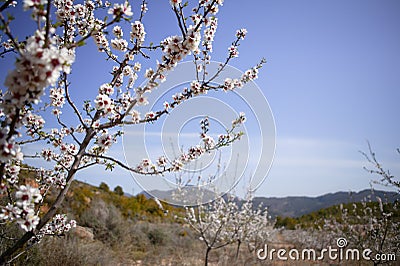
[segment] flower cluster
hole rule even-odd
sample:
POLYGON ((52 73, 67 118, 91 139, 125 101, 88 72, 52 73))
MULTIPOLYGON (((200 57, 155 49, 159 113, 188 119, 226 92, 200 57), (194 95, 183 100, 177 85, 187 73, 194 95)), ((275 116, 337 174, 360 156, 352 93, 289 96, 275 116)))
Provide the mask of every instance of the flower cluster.
POLYGON ((48 148, 43 148, 40 154, 44 160, 49 161, 56 161, 57 163, 54 168, 53 173, 49 172, 45 172, 39 171, 41 177, 45 182, 43 183, 50 184, 55 184, 62 188, 65 184, 65 175, 64 171, 70 167, 74 161, 74 157, 78 151, 78 149, 76 145, 72 143, 70 144, 64 143, 59 140, 55 140, 53 143, 54 146, 58 147, 60 152, 57 153, 48 148))
POLYGON ((30 112, 26 112, 28 113, 24 116, 23 123, 27 129, 27 133, 28 135, 33 137, 36 132, 38 132, 38 130, 42 129, 45 123, 45 121, 40 115, 34 114, 30 112))
POLYGON ((61 171, 54 171, 46 170, 42 168, 40 168, 36 170, 37 177, 36 180, 38 183, 40 188, 46 189, 53 186, 57 188, 62 189, 65 187, 66 183, 66 176, 65 172, 61 171))
POLYGON ((229 53, 229 56, 233 58, 236 57, 240 56, 239 55, 238 49, 237 46, 233 45, 231 45, 228 49, 229 53))
POLYGON ((140 123, 138 122, 141 120, 140 113, 136 110, 132 110, 131 115, 131 122, 134 124, 140 123))
POLYGON ((2 43, 2 47, 3 46, 5 50, 9 50, 13 48, 13 44, 11 40, 11 39, 8 40, 2 43))
POLYGON ((232 121, 232 127, 234 128, 239 125, 245 123, 246 119, 245 114, 244 112, 240 112, 239 115, 239 117, 232 121))
POLYGON ((191 82, 189 90, 186 86, 181 93, 175 93, 172 97, 173 103, 168 105, 169 108, 173 108, 177 105, 193 96, 197 96, 201 94, 207 94, 208 88, 207 86, 204 86, 200 84, 201 83, 196 80, 195 80, 191 82))
POLYGON ((162 41, 161 45, 163 48, 163 65, 167 70, 171 69, 176 66, 176 64, 192 52, 197 51, 201 40, 201 34, 192 27, 190 27, 187 33, 185 38, 178 36, 169 37, 162 41))
POLYGON ((7 181, 11 184, 16 184, 18 181, 18 177, 20 170, 20 166, 19 166, 15 164, 6 164, 6 175, 7 181))
POLYGON ((202 7, 211 8, 211 4, 212 2, 216 4, 217 5, 221 5, 222 7, 224 0, 214 0, 216 1, 208 0, 199 0, 199 7, 202 7))
POLYGON ((243 87, 243 83, 240 79, 236 79, 226 78, 223 85, 223 90, 226 91, 231 91, 235 89, 236 88, 241 88, 243 87))
POLYGON ((23 9, 26 10, 31 9, 29 8, 39 9, 44 6, 47 2, 44 0, 24 0, 23 3, 23 9))
POLYGON ((54 0, 54 4, 57 9, 56 13, 57 17, 57 19, 63 22, 65 22, 69 20, 70 19, 74 19, 77 14, 80 18, 85 12, 86 7, 82 5, 81 5, 74 7, 73 2, 72 0, 60 1, 62 0, 54 0))
POLYGON ((2 212, 0 214, 0 220, 9 220, 11 221, 16 220, 19 225, 26 231, 30 231, 36 227, 39 222, 39 218, 35 212, 35 203, 39 203, 42 199, 42 196, 39 190, 33 187, 21 185, 15 195, 16 197, 16 204, 14 205, 9 204, 2 208, 2 212))
POLYGON ((113 18, 116 18, 124 16, 122 15, 128 16, 132 16, 133 14, 131 8, 128 1, 127 1, 123 4, 117 4, 117 3, 111 8, 109 8, 108 13, 113 15, 113 18))
POLYGON ((218 24, 218 20, 216 17, 212 17, 207 21, 206 25, 206 29, 204 31, 204 36, 202 44, 205 48, 207 50, 210 52, 212 52, 212 45, 217 28, 218 24))
POLYGON ((147 12, 148 10, 147 3, 143 2, 145 3, 142 3, 141 8, 141 12, 143 12, 143 14, 147 12))
POLYGON ((135 21, 135 22, 131 24, 131 31, 130 35, 131 39, 131 42, 133 42, 137 39, 138 45, 141 45, 144 41, 146 33, 144 27, 144 25, 139 21, 135 21))
POLYGON ((96 109, 103 112, 106 116, 106 114, 110 114, 113 110, 113 101, 108 95, 104 94, 99 94, 96 98, 95 103, 96 109))
POLYGON ((102 84, 99 89, 99 94, 110 96, 114 93, 114 89, 112 85, 108 83, 104 83, 106 84, 102 84))
POLYGON ((153 172, 157 172, 157 166, 151 162, 151 160, 147 158, 143 159, 142 159, 141 163, 136 167, 136 171, 139 172, 145 173, 145 172, 149 173, 153 172))
POLYGON ((3 127, 5 128, 0 129, 0 161, 3 162, 7 162, 12 159, 14 159, 18 161, 22 160, 23 156, 20 146, 15 143, 15 140, 13 136, 9 137, 8 137, 10 130, 10 126, 3 127))
POLYGON ((52 235, 61 236, 68 232, 71 229, 76 227, 76 220, 70 220, 69 222, 66 214, 56 214, 53 218, 51 222, 47 223, 40 231, 38 235, 41 236, 48 235, 52 235))
MULTIPOLYGON (((156 164, 152 163, 150 159, 143 159, 142 161, 135 169, 136 172, 142 174, 153 174, 160 173, 168 169, 168 171, 177 172, 182 170, 184 166, 193 161, 197 159, 205 153, 220 147, 226 146, 236 140, 240 138, 243 134, 242 132, 234 132, 234 129, 239 125, 245 122, 245 117, 244 113, 240 113, 239 117, 232 122, 232 127, 229 131, 228 129, 226 134, 219 135, 218 141, 215 141, 212 136, 208 135, 207 133, 209 129, 209 121, 207 117, 206 117, 200 121, 201 131, 200 138, 202 141, 202 145, 196 145, 189 148, 187 152, 183 152, 178 156, 174 160, 170 161, 170 167, 167 163, 167 159, 163 156, 159 158, 156 164)), ((145 119, 149 120, 154 118, 155 113, 150 112, 146 114, 145 119)))
POLYGON ((109 49, 109 43, 106 37, 103 32, 99 31, 96 31, 92 33, 93 38, 97 47, 100 52, 103 51, 108 51, 109 49))
POLYGON ((236 33, 236 37, 242 39, 242 40, 246 37, 247 31, 247 30, 243 28, 243 29, 238 30, 236 33))
POLYGON ((34 36, 27 39, 25 50, 21 54, 21 58, 15 62, 15 69, 8 74, 5 81, 5 85, 8 89, 8 94, 6 94, 3 105, 6 105, 4 110, 9 112, 15 108, 21 108, 26 105, 33 103, 37 103, 45 88, 50 85, 54 85, 60 75, 61 70, 69 74, 71 64, 73 63, 75 57, 74 50, 63 48, 57 48, 53 41, 46 47, 45 33, 40 31, 36 31, 34 36))
POLYGON ((179 7, 180 3, 181 5, 182 0, 170 0, 170 2, 171 6, 175 7, 179 7))
POLYGON ((206 150, 211 150, 215 148, 216 144, 214 139, 210 136, 206 134, 202 133, 201 136, 202 141, 203 141, 205 151, 206 150))
POLYGON ((157 165, 160 167, 166 167, 167 163, 167 158, 164 156, 160 156, 162 157, 159 157, 157 161, 157 165))
POLYGON ((128 50, 128 42, 124 39, 122 37, 124 34, 121 27, 119 26, 115 26, 113 29, 113 34, 114 34, 116 38, 111 40, 111 47, 116 50, 120 51, 125 52, 128 50))
POLYGON ((204 94, 208 93, 207 92, 206 87, 201 85, 198 81, 192 81, 190 85, 191 92, 195 95, 204 94))
POLYGON ((257 67, 253 67, 253 68, 247 70, 242 76, 241 81, 245 83, 256 79, 258 78, 258 69, 257 67))
POLYGON ((185 165, 198 158, 206 151, 204 148, 199 145, 197 145, 189 148, 187 153, 183 153, 175 159, 169 162, 165 156, 158 157, 156 164, 152 163, 150 159, 147 158, 142 160, 140 164, 135 168, 136 172, 143 174, 155 173, 159 173, 168 168, 169 171, 177 172, 182 170, 185 165), (170 163, 170 166, 167 164, 170 163))
POLYGON ((118 38, 122 38, 123 36, 123 32, 122 28, 118 25, 116 26, 114 26, 113 30, 113 34, 118 38))
POLYGON ((96 141, 97 147, 95 148, 98 153, 103 153, 109 149, 116 141, 115 136, 114 136, 110 134, 106 131, 103 131, 101 135, 97 137, 96 141))
MULTIPOLYGON (((64 153, 70 151, 73 152, 69 154, 74 154, 77 150, 76 146, 73 144, 69 145, 70 149, 69 151, 68 149, 68 144, 64 143, 63 140, 66 136, 70 135, 73 129, 66 128, 62 128, 61 130, 56 129, 52 129, 51 135, 50 133, 49 136, 52 141, 52 145, 57 148, 58 147, 62 153, 64 153)), ((49 154, 50 155, 54 155, 55 157, 53 158, 57 158, 57 155, 49 149, 44 148, 42 151, 41 155, 44 156, 42 152, 48 150, 49 154)))
POLYGON ((180 159, 176 159, 171 163, 172 165, 172 171, 173 171, 177 172, 182 170, 184 166, 184 164, 180 159))
POLYGON ((128 46, 128 42, 126 40, 122 39, 114 39, 112 40, 111 41, 111 47, 116 50, 118 50, 123 52, 127 51, 128 46))
POLYGON ((50 93, 51 105, 56 108, 53 109, 53 114, 57 115, 61 114, 60 108, 61 109, 65 103, 65 97, 63 89, 59 88, 53 88, 50 91, 50 93))
POLYGON ((202 134, 206 134, 209 130, 209 121, 208 117, 206 117, 200 121, 201 131, 202 129, 202 134))

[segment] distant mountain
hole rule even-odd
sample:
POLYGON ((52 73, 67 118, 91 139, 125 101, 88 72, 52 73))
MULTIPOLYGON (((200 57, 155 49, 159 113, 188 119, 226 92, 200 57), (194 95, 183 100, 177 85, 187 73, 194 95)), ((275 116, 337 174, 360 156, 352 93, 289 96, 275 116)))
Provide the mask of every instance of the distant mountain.
POLYGON ((373 192, 369 189, 358 192, 341 192, 331 193, 316 197, 285 197, 281 198, 273 197, 255 197, 254 200, 256 206, 261 203, 268 208, 270 215, 274 217, 278 216, 287 217, 296 217, 316 211, 320 209, 326 208, 343 203, 355 202, 359 202, 366 199, 373 201, 377 201, 376 197, 380 197, 384 201, 386 200, 392 202, 396 200, 400 200, 400 195, 395 192, 380 191, 374 190, 373 192))
MULTIPOLYGON (((366 189, 359 192, 341 192, 331 193, 316 197, 310 197, 300 196, 276 198, 278 197, 256 197, 252 200, 254 201, 254 206, 258 206, 261 202, 265 206, 267 206, 269 214, 273 217, 279 216, 286 217, 298 217, 302 215, 343 203, 358 202, 365 200, 377 201, 376 197, 380 197, 384 201, 386 200, 392 202, 396 200, 400 200, 400 196, 397 192, 379 191, 377 190, 371 191, 371 189, 366 189)), ((156 197, 162 200, 166 200, 169 202, 174 202, 173 191, 161 191, 156 190, 149 192, 145 192, 139 193, 144 195, 148 198, 156 197)), ((185 193, 185 197, 187 197, 188 205, 197 204, 195 199, 198 192, 196 188, 187 188, 187 193, 185 193)), ((211 192, 202 190, 202 194, 210 198, 215 198, 215 194, 211 192)), ((235 198, 235 201, 240 202, 241 198, 235 198)), ((175 205, 182 205, 182 201, 175 205)))
MULTIPOLYGON (((400 195, 395 192, 382 191, 377 190, 366 189, 358 192, 340 192, 330 193, 316 197, 284 197, 280 198, 274 197, 254 197, 254 206, 258 206, 261 202, 265 206, 267 206, 269 214, 273 217, 279 216, 286 217, 296 217, 336 205, 343 203, 358 202, 365 200, 377 201, 376 197, 392 202, 396 200, 400 200, 400 195)), ((156 190, 152 191, 139 193, 144 195, 148 198, 156 197, 162 200, 175 203, 174 195, 173 191, 163 191, 156 190)), ((198 193, 197 188, 189 187, 186 192, 185 195, 188 205, 197 204, 196 198, 198 193)), ((202 190, 203 195, 210 199, 215 198, 215 194, 211 192, 202 190)), ((182 205, 182 201, 177 201, 176 205, 182 205)), ((241 198, 236 198, 235 201, 240 202, 241 198)))

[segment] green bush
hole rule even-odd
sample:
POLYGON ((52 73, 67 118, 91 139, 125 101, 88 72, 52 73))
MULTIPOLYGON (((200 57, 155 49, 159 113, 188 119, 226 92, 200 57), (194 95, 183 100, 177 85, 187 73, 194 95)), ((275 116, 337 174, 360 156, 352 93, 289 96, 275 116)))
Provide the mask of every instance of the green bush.
POLYGON ((150 230, 147 235, 150 241, 153 245, 160 245, 164 244, 166 239, 166 235, 163 231, 158 228, 156 228, 151 230, 150 230))
POLYGON ((100 189, 106 192, 109 192, 110 191, 109 187, 106 183, 102 182, 101 183, 99 186, 100 189))
POLYGON ((116 186, 114 189, 114 193, 116 193, 116 194, 121 196, 124 195, 124 192, 122 187, 120 186, 116 186))

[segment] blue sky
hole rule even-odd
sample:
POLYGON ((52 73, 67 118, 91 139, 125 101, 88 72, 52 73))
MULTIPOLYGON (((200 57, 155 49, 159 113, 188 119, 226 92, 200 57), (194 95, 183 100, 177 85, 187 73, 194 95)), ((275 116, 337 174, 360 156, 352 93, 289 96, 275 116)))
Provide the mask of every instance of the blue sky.
MULTIPOLYGON (((395 174, 400 175, 399 155, 394 150, 400 146, 399 136, 400 60, 400 2, 396 0, 332 0, 328 1, 306 0, 301 1, 277 0, 232 1, 226 0, 218 15, 219 25, 215 39, 213 59, 222 61, 237 29, 247 27, 248 35, 239 48, 239 57, 230 64, 243 71, 252 66, 264 56, 268 62, 261 70, 257 84, 267 99, 274 115, 276 127, 276 151, 273 165, 267 178, 257 191, 257 195, 271 196, 318 195, 330 192, 366 189, 372 177, 362 169, 368 164, 359 151, 367 151, 369 140, 381 162, 395 174)), ((91 42, 78 53, 74 68, 81 70, 74 73, 72 81, 79 93, 77 101, 95 96, 99 85, 109 80, 109 66, 101 55, 88 52, 95 46, 91 42)), ((144 20, 148 39, 156 43, 168 36, 179 33, 174 16, 167 1, 150 1, 148 13, 144 20)), ((105 181, 113 187, 119 184, 124 186, 126 192, 137 193, 141 190, 135 185, 130 175, 118 169, 112 176, 97 167, 78 174, 78 178, 96 184, 105 181)), ((12 58, 2 62, 0 66, 2 80, 10 64, 12 58)), ((25 23, 14 24, 15 29, 22 32, 29 30, 25 23)), ((118 146, 111 154, 121 156, 118 146)), ((156 57, 144 64, 154 64, 156 57)))
POLYGON ((367 151, 367 139, 370 143, 383 163, 395 173, 399 173, 399 158, 394 149, 399 146, 399 125, 398 121, 400 92, 400 32, 399 1, 254 1, 245 5, 236 0, 225 4, 220 15, 235 14, 220 19, 221 25, 225 22, 235 27, 244 26, 249 30, 248 38, 241 48, 241 63, 255 60, 260 56, 266 57, 268 61, 257 83, 263 90, 271 106, 275 118, 277 133, 277 143, 275 160, 268 177, 259 190, 268 195, 318 195, 326 192, 356 190, 368 187, 371 177, 361 168, 368 164, 358 151, 367 151))

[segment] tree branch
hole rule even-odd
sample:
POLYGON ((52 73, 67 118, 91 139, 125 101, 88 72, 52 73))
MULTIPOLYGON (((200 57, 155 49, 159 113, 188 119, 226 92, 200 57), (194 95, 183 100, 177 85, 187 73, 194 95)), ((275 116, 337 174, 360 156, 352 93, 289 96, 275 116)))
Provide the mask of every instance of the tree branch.
POLYGON ((45 32, 45 42, 44 47, 47 48, 48 48, 49 44, 49 40, 50 26, 50 14, 51 4, 51 0, 47 0, 46 10, 46 14, 45 19, 46 17, 45 32))
POLYGON ((0 12, 4 11, 5 9, 9 7, 9 5, 14 1, 12 0, 7 0, 0 8, 0 12))
POLYGON ((87 128, 86 124, 85 124, 83 119, 79 111, 76 106, 71 99, 70 95, 69 94, 69 85, 67 81, 67 75, 64 71, 62 78, 64 85, 64 89, 67 101, 73 110, 74 112, 77 116, 81 124, 84 128, 87 128))

